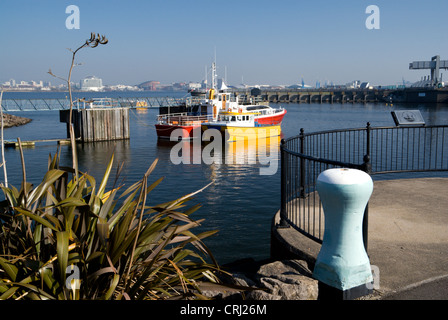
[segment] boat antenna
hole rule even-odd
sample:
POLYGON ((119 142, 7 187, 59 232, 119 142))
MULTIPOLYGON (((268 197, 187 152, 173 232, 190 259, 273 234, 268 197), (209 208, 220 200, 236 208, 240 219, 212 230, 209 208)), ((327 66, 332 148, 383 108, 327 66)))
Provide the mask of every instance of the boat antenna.
POLYGON ((216 45, 214 48, 214 60, 212 70, 213 84, 213 88, 216 89, 217 89, 218 84, 217 83, 217 76, 216 72, 217 66, 216 49, 216 45))
POLYGON ((205 79, 204 77, 205 83, 205 89, 207 90, 208 85, 207 76, 208 78, 207 71, 207 67, 205 64, 205 79))
POLYGON ((216 83, 216 64, 214 61, 212 64, 212 82, 211 87, 214 89, 216 89, 217 84, 216 83))
POLYGON ((227 66, 225 66, 225 73, 224 80, 226 84, 227 82, 227 66))

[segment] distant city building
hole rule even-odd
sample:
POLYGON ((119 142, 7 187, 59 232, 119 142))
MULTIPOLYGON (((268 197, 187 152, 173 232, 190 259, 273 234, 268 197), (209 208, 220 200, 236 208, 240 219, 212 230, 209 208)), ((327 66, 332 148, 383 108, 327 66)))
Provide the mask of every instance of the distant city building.
POLYGON ((144 90, 156 91, 158 86, 160 85, 160 82, 158 81, 147 81, 138 85, 138 87, 144 90))
MULTIPOLYGON (((431 80, 430 76, 423 76, 420 81, 414 82, 416 83, 411 84, 411 87, 423 88, 424 87, 433 87, 435 81, 431 80)), ((440 81, 439 84, 440 84, 439 87, 444 87, 446 86, 446 82, 440 81)))
POLYGON ((369 82, 363 82, 362 84, 361 82, 360 89, 371 89, 374 87, 372 86, 371 86, 369 82))
POLYGON ((349 88, 360 88, 361 82, 360 80, 355 80, 351 82, 346 84, 346 87, 349 88))
POLYGON ((188 82, 188 89, 191 90, 200 89, 202 87, 201 83, 194 82, 190 82, 189 84, 188 82))
POLYGON ((102 79, 98 78, 94 76, 90 76, 85 78, 80 81, 80 89, 83 91, 99 91, 103 89, 102 79))
POLYGON ((104 87, 105 91, 141 91, 142 89, 138 88, 140 87, 127 85, 117 84, 119 85, 114 85, 106 86, 104 87))

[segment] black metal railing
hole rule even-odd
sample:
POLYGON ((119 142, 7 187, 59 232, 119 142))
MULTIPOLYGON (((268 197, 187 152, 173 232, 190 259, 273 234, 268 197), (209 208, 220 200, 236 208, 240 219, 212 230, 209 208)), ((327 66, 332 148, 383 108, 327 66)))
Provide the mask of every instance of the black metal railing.
MULTIPOLYGON (((282 141, 281 146, 281 196, 280 225, 293 227, 310 238, 320 243, 322 242, 324 227, 324 219, 322 207, 316 188, 316 181, 319 174, 329 168, 342 167, 363 170, 371 175, 388 173, 442 171, 448 171, 448 126, 429 126, 371 127, 368 122, 365 128, 324 131, 306 134, 302 128, 299 135, 282 141)), ((368 205, 364 217, 364 244, 367 249, 368 210, 368 205)))

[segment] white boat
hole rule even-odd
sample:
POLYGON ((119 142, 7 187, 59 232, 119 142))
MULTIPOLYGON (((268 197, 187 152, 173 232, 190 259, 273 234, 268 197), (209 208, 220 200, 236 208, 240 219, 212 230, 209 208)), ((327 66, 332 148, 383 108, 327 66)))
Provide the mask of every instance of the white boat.
POLYGON ((214 62, 212 65, 212 89, 210 89, 207 97, 201 101, 201 105, 200 110, 205 110, 207 115, 212 115, 214 119, 221 112, 248 113, 253 113, 255 123, 264 124, 275 125, 279 124, 280 125, 287 111, 283 108, 273 108, 268 105, 258 104, 247 104, 240 101, 238 96, 231 92, 224 82, 222 80, 220 87, 217 89, 216 72, 216 66, 214 62))
POLYGON ((193 129, 199 125, 197 122, 191 124, 191 126, 185 125, 191 121, 191 117, 205 117, 205 119, 211 118, 217 120, 218 115, 222 113, 241 113, 252 114, 255 125, 280 125, 286 113, 286 109, 282 108, 273 108, 267 105, 251 104, 245 104, 239 100, 238 96, 231 92, 223 81, 218 89, 218 84, 216 80, 216 64, 212 63, 212 78, 211 89, 208 90, 205 98, 200 101, 197 112, 184 114, 185 119, 169 114, 159 115, 156 127, 158 137, 163 138, 170 139, 171 132, 178 128, 186 130, 184 138, 192 137, 193 129))

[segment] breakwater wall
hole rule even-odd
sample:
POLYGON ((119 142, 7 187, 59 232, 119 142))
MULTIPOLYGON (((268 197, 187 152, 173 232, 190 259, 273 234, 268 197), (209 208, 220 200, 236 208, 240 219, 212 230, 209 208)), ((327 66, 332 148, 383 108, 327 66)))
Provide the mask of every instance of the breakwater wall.
POLYGON ((235 89, 234 92, 246 100, 255 99, 259 101, 277 103, 344 103, 391 102, 444 103, 448 103, 448 88, 414 88, 392 89, 357 89, 343 88, 331 89, 325 88, 317 89, 235 89))

